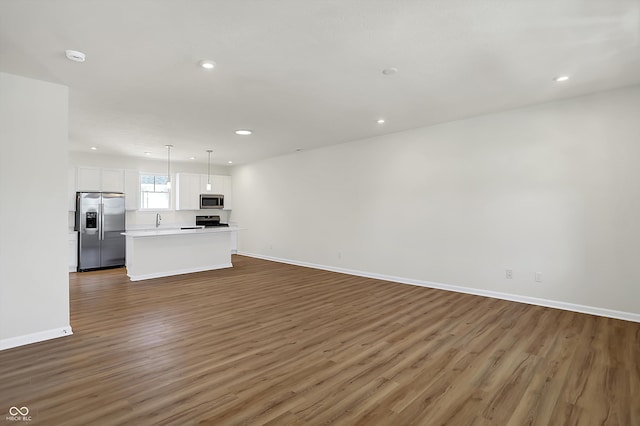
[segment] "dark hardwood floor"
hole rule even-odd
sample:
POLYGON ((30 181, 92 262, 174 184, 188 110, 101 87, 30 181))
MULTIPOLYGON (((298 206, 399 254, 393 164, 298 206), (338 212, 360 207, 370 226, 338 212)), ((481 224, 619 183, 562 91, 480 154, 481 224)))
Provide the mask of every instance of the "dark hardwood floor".
POLYGON ((273 424, 410 425, 640 425, 640 324, 493 299, 362 278, 236 256, 231 269, 130 283, 123 268, 70 275, 72 336, 0 352, 0 424, 25 424, 5 419, 10 406, 29 407, 33 425, 273 424))

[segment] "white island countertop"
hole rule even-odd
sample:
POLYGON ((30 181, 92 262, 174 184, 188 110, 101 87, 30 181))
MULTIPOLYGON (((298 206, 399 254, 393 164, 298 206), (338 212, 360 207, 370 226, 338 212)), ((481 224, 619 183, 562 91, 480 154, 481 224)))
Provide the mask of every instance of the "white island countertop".
POLYGON ((174 235, 187 235, 209 233, 231 232, 240 230, 241 228, 231 226, 229 227, 219 227, 205 228, 191 229, 169 228, 146 229, 136 230, 131 230, 121 233, 123 235, 129 237, 148 237, 174 235))

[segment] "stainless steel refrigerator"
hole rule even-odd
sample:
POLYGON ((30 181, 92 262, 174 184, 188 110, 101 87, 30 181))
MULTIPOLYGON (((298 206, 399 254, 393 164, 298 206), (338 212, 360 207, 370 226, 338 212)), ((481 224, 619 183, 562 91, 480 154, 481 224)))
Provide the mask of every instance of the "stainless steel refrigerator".
POLYGON ((107 192, 77 192, 76 197, 76 209, 75 230, 79 232, 78 237, 78 272, 95 269, 121 266, 125 265, 125 237, 120 233, 125 232, 125 199, 123 193, 107 192))

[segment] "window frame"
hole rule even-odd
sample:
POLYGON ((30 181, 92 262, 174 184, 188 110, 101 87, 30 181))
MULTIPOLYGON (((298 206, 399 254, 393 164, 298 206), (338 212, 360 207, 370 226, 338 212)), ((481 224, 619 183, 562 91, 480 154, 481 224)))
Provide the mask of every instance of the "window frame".
POLYGON ((153 176, 154 178, 154 188, 156 184, 155 178, 159 176, 168 178, 167 173, 141 172, 139 174, 138 190, 140 199, 139 204, 139 211, 144 212, 161 212, 168 211, 172 210, 173 195, 173 191, 169 187, 166 192, 162 191, 144 191, 142 187, 143 183, 143 176, 153 176), (144 193, 168 193, 169 197, 168 202, 168 206, 165 208, 160 208, 156 207, 152 208, 147 208, 143 207, 144 199, 144 193))

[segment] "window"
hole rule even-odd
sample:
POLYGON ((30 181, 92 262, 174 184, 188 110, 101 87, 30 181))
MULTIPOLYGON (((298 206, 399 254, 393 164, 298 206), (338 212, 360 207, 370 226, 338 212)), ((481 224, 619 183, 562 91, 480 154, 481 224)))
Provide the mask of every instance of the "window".
POLYGON ((141 174, 140 178, 141 204, 141 209, 170 209, 170 193, 167 184, 168 179, 166 175, 157 175, 141 174))

